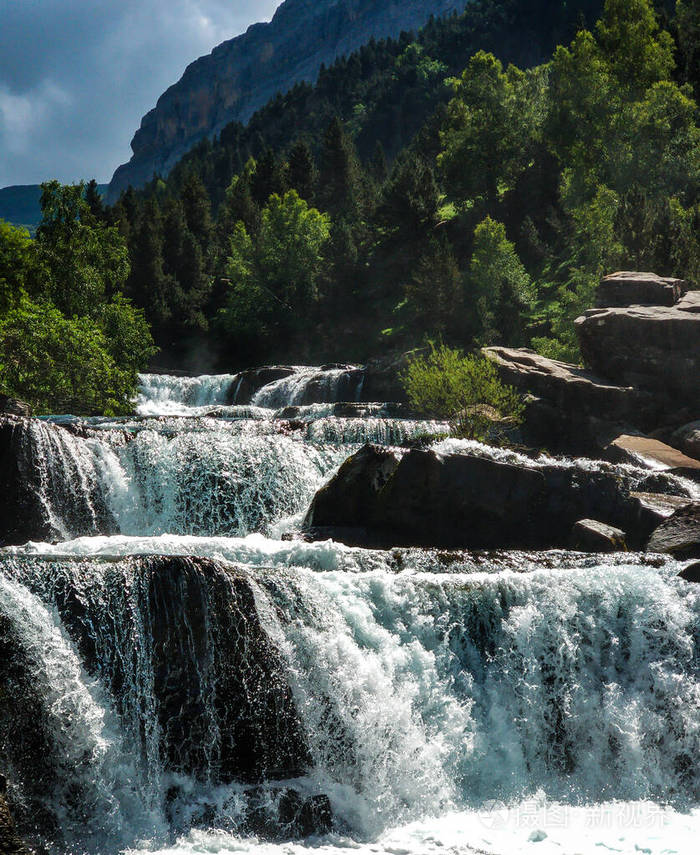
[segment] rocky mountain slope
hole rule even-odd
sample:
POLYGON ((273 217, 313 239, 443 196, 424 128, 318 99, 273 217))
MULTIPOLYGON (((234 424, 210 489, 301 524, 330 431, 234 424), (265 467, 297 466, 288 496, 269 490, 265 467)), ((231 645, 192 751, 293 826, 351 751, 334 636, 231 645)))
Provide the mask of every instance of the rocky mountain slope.
POLYGON ((108 198, 113 201, 129 184, 137 187, 150 180, 155 172, 165 174, 198 140, 216 133, 233 120, 245 121, 278 92, 286 91, 298 82, 314 80, 321 65, 331 63, 339 56, 350 53, 371 39, 398 35, 403 30, 416 30, 431 17, 463 10, 466 0, 284 0, 270 23, 252 25, 245 34, 223 43, 188 67, 180 81, 168 89, 159 99, 155 108, 144 117, 131 145, 134 153, 130 161, 117 169, 111 181, 108 198))

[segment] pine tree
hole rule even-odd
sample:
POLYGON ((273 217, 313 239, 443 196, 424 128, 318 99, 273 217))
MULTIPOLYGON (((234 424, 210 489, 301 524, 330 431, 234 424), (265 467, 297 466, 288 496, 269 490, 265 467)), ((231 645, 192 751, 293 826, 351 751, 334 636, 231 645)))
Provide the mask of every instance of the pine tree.
POLYGON ((291 189, 295 189, 301 197, 309 203, 313 202, 317 173, 311 149, 304 140, 299 140, 294 144, 289 153, 288 160, 288 182, 291 189))
POLYGON ((351 218, 358 216, 361 203, 361 191, 360 168, 354 147, 340 120, 336 115, 326 130, 323 142, 317 198, 321 208, 334 215, 342 213, 351 218))

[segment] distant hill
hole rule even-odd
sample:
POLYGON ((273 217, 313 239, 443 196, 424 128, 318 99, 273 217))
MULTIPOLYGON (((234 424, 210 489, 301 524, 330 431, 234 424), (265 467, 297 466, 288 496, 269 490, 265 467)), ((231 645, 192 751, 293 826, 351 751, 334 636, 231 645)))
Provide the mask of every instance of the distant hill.
POLYGON ((374 38, 394 37, 404 30, 417 30, 433 15, 440 16, 465 9, 466 0, 284 0, 269 24, 255 24, 243 35, 223 43, 190 65, 179 82, 169 88, 159 99, 156 107, 145 116, 132 142, 133 158, 115 172, 109 187, 108 201, 112 202, 128 186, 141 187, 157 173, 166 176, 177 161, 199 141, 215 134, 232 121, 245 122, 278 92, 285 92, 301 81, 315 81, 322 64, 329 65, 342 55, 348 55, 374 38))
MULTIPOLYGON (((33 233, 36 229, 41 217, 40 201, 41 195, 41 185, 14 185, 0 189, 0 218, 16 226, 23 226, 33 233)), ((99 191, 103 196, 106 192, 108 185, 98 185, 99 191)))

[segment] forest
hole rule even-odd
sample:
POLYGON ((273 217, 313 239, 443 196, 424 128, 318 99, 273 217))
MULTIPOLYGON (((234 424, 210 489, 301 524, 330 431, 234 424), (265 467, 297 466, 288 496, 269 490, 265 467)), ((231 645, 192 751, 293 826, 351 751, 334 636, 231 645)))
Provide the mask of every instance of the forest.
POLYGON ((246 127, 234 123, 190 152, 171 172, 138 191, 129 188, 112 208, 104 206, 94 181, 86 186, 43 185, 43 218, 35 237, 0 222, 0 392, 29 401, 37 411, 127 412, 139 371, 149 364, 166 369, 234 371, 261 363, 356 361, 437 341, 469 351, 486 344, 527 345, 548 356, 579 362, 571 321, 593 303, 593 291, 602 274, 615 269, 651 270, 700 283, 700 137, 697 102, 700 86, 700 9, 692 0, 655 4, 650 0, 586 0, 556 4, 476 0, 460 15, 430 22, 419 34, 374 43, 322 70, 316 85, 299 85, 258 112, 246 127))

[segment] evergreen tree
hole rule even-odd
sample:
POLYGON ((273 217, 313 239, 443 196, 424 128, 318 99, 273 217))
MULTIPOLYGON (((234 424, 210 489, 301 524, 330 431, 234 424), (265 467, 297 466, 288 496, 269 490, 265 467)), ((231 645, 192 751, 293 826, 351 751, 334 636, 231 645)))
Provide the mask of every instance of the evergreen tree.
POLYGON ((313 201, 317 176, 316 168, 311 150, 305 140, 299 140, 292 147, 288 156, 288 183, 290 188, 296 190, 301 198, 310 203, 313 201))
POLYGON ((337 115, 331 122, 324 135, 320 161, 318 199, 321 208, 335 216, 341 213, 353 219, 358 216, 362 200, 360 168, 354 147, 337 115))

